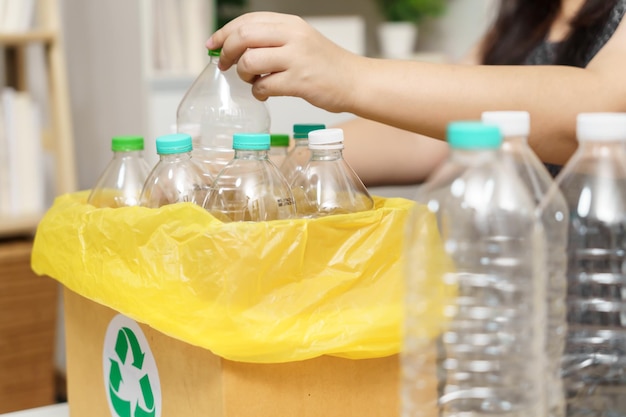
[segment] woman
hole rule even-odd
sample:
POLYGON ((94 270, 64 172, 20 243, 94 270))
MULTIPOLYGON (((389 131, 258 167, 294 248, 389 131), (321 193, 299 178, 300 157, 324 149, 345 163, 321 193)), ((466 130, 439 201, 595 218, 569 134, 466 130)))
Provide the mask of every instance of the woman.
POLYGON ((626 6, 626 0, 502 0, 497 19, 468 61, 484 65, 438 64, 418 62, 382 60, 351 54, 329 41, 298 17, 264 12, 246 14, 232 21, 207 39, 206 46, 211 49, 222 47, 221 68, 226 69, 236 62, 240 76, 252 84, 252 92, 261 100, 274 96, 285 95, 302 97, 314 105, 335 112, 349 112, 371 121, 358 120, 345 124, 346 136, 361 142, 348 147, 359 153, 346 156, 367 184, 418 182, 422 180, 447 154, 446 143, 429 138, 444 139, 446 125, 452 120, 477 119, 484 110, 528 110, 531 114, 532 134, 528 141, 545 164, 563 165, 576 148, 575 119, 579 112, 608 111, 626 111, 626 25, 622 21, 626 6))

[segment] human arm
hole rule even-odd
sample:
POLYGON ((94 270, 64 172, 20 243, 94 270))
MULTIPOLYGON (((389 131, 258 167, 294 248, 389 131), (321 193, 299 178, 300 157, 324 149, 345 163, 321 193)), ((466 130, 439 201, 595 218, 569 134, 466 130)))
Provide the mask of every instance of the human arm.
POLYGON ((563 164, 575 149, 575 117, 579 112, 602 111, 626 111, 626 85, 622 75, 626 62, 626 25, 623 21, 612 38, 585 69, 561 66, 473 66, 373 59, 349 53, 322 36, 298 17, 271 13, 253 13, 235 19, 214 34, 206 43, 209 48, 223 47, 221 62, 223 70, 235 63, 242 78, 253 83, 253 93, 261 99, 276 95, 288 95, 302 97, 314 105, 335 112, 349 112, 361 117, 440 139, 444 138, 446 125, 453 120, 478 119, 483 110, 526 110, 531 113, 532 129, 530 144, 544 162, 563 164))
POLYGON ((422 182, 448 154, 448 146, 445 142, 365 119, 357 118, 336 126, 344 129, 344 157, 367 186, 416 184, 422 182))
MULTIPOLYGON (((418 184, 424 181, 437 166, 447 157, 449 150, 447 143, 420 134, 361 118, 355 118, 334 126, 344 129, 345 158, 367 186, 418 184)), ((480 42, 458 61, 463 64, 472 65, 478 64, 480 60, 480 42)))

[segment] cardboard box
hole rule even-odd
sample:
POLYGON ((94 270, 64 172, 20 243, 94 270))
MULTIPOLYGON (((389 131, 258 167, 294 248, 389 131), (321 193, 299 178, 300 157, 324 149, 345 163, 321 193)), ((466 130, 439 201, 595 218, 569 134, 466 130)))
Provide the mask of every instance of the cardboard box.
POLYGON ((352 360, 326 356, 304 361, 276 364, 253 364, 229 361, 216 356, 210 352, 170 337, 142 324, 138 324, 110 309, 65 289, 64 294, 66 329, 68 395, 71 417, 150 416, 201 417, 278 417, 282 416, 315 417, 389 417, 398 415, 399 399, 398 387, 399 367, 397 355, 378 359, 352 360))
POLYGON ((6 241, 0 243, 0 414, 19 410, 47 405, 55 402, 54 367, 54 356, 55 336, 59 283, 49 278, 35 275, 30 268, 30 259, 32 244, 30 239, 6 241))

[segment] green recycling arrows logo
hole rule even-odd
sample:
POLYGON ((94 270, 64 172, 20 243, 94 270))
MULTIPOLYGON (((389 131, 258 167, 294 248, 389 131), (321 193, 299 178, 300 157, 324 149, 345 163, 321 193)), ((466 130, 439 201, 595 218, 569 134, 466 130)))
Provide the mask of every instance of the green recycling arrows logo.
POLYGON ((154 358, 142 330, 136 322, 120 314, 114 317, 109 324, 105 337, 103 356, 104 385, 112 417, 161 417, 161 393, 159 376, 154 358))

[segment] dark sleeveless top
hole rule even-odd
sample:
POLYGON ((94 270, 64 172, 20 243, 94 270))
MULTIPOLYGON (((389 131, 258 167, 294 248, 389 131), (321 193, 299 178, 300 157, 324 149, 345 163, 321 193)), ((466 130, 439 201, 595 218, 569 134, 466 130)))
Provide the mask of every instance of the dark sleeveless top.
MULTIPOLYGON (((626 0, 619 0, 612 11, 608 20, 601 34, 597 39, 585 58, 584 67, 589 63, 613 35, 626 12, 626 0)), ((544 41, 537 46, 528 56, 525 61, 524 65, 547 65, 554 64, 556 57, 556 49, 559 44, 552 42, 544 41)), ((562 167, 557 165, 549 164, 545 164, 552 175, 556 176, 562 167)))

